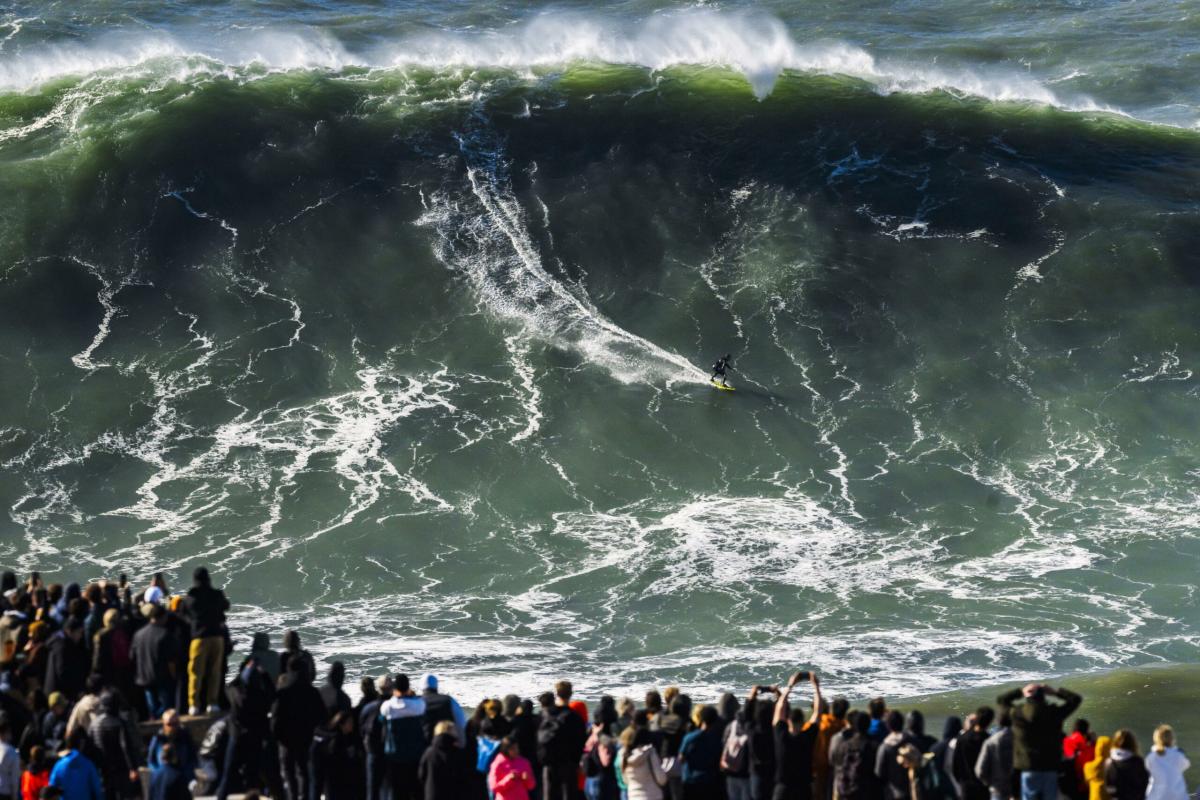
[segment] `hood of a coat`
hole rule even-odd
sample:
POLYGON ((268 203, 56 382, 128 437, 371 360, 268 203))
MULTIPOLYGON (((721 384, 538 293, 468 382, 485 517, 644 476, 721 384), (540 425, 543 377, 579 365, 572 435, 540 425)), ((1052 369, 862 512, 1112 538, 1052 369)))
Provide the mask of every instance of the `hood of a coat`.
POLYGON ((631 766, 635 766, 644 762, 649 758, 649 754, 653 748, 649 745, 641 745, 630 752, 626 758, 626 763, 631 766))

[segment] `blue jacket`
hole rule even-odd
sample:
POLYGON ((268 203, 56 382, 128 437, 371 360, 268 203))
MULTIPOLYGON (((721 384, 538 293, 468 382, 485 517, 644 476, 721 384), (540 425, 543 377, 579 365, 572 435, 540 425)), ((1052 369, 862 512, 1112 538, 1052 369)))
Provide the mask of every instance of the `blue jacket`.
MULTIPOLYGON (((197 749, 191 737, 186 728, 181 728, 174 742, 179 769, 185 774, 189 775, 193 774, 199 764, 197 749)), ((151 740, 147 752, 147 766, 153 769, 160 767, 162 746, 169 741, 161 732, 155 734, 151 740)))
POLYGON ((93 763, 78 750, 73 750, 57 762, 50 776, 50 784, 60 789, 63 793, 63 800, 103 800, 103 794, 99 772, 93 763))
POLYGON ((683 762, 682 779, 685 784, 716 784, 720 779, 719 761, 723 746, 722 736, 712 729, 692 731, 683 737, 679 752, 683 762))

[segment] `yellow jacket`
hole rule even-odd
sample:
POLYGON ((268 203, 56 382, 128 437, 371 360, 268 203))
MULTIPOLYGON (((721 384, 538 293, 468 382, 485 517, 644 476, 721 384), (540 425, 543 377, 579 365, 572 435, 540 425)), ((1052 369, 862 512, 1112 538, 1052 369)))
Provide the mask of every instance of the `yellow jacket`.
POLYGON ((1105 787, 1105 768, 1112 749, 1111 737, 1101 736, 1096 740, 1095 755, 1094 760, 1084 765, 1084 776, 1089 788, 1089 800, 1110 800, 1105 787))

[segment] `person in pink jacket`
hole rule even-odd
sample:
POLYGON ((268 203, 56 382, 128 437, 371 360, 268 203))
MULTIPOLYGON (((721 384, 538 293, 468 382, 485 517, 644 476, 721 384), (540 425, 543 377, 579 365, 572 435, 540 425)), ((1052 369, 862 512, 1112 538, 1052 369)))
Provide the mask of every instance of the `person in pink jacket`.
POLYGON ((503 740, 500 746, 500 751, 494 759, 490 768, 488 778, 488 786, 495 800, 529 800, 529 793, 536 785, 532 767, 529 761, 520 755, 518 744, 516 738, 508 737, 503 740))

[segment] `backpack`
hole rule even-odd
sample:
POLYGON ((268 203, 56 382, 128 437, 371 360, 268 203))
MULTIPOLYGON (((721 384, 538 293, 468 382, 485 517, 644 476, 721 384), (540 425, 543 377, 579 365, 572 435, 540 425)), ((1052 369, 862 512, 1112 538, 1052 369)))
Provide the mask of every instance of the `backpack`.
POLYGON ((950 800, 958 795, 947 778, 932 756, 926 755, 918 773, 918 782, 920 789, 920 797, 932 800, 950 800))
POLYGON ((749 743, 749 735, 742 732, 740 722, 735 719, 727 727, 720 757, 720 769, 726 773, 741 774, 747 770, 749 743))
POLYGON ((499 749, 500 741, 495 739, 491 739, 485 736, 481 736, 477 739, 476 770, 483 774, 487 774, 490 768, 491 764, 499 749))
POLYGON ((568 728, 569 724, 568 716, 575 713, 563 708, 557 713, 549 713, 544 716, 537 733, 537 748, 539 758, 543 764, 559 764, 574 762, 575 756, 570 751, 570 741, 571 733, 568 728))
POLYGON ((836 775, 836 787, 839 797, 857 797, 869 789, 875 782, 874 748, 870 746, 870 740, 853 740, 844 746, 842 763, 836 775))

